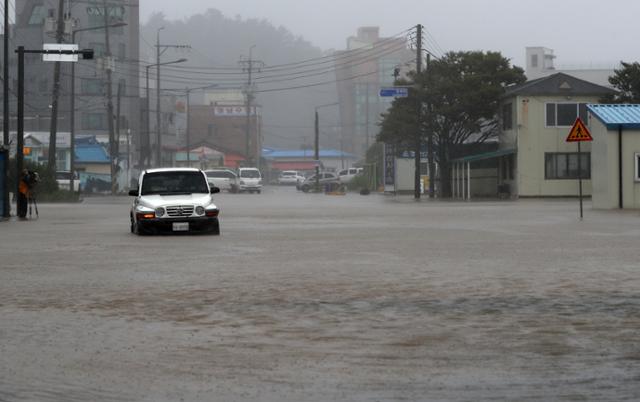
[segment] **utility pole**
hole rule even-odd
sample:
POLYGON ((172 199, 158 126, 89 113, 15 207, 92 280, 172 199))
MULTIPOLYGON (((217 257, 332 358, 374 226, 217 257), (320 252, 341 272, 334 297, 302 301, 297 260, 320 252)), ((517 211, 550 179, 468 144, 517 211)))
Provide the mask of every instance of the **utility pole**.
POLYGON ((365 158, 366 160, 366 155, 368 152, 370 146, 369 139, 369 113, 370 115, 369 108, 369 84, 368 82, 364 85, 366 85, 365 96, 366 96, 365 111, 365 134, 366 138, 365 145, 366 145, 365 150, 365 158))
MULTIPOLYGON (((9 54, 8 50, 9 42, 9 0, 4 0, 4 41, 3 84, 3 146, 8 149, 9 143, 10 122, 9 103, 9 54)), ((7 218, 10 217, 10 206, 9 187, 6 183, 2 196, 4 200, 4 210, 3 217, 7 218)), ((7 167, 4 182, 9 183, 9 170, 7 167)), ((7 165, 8 163, 8 152, 7 154, 7 165)))
MULTIPOLYGON (((433 132, 433 128, 429 127, 427 135, 427 147, 428 159, 429 181, 429 198, 435 198, 435 169, 433 145, 434 143, 433 132)), ((426 66, 427 72, 428 85, 431 85, 430 58, 431 55, 428 52, 427 57, 427 62, 426 66)), ((432 111, 430 103, 427 103, 427 110, 429 114, 432 111)), ((427 88, 428 91, 430 88, 427 88)))
MULTIPOLYGON (((58 107, 58 101, 60 89, 60 76, 61 62, 55 62, 54 70, 52 102, 49 145, 48 165, 49 169, 55 172, 56 168, 56 145, 57 129, 58 107)), ((65 23, 64 18, 64 0, 59 0, 58 9, 56 35, 56 43, 63 43, 64 27, 65 23)))
POLYGON ((315 115, 314 130, 315 134, 314 145, 315 172, 315 193, 319 192, 320 184, 320 175, 319 168, 320 170, 319 163, 320 160, 319 155, 319 124, 318 107, 315 110, 315 115))
POLYGON ((111 188, 111 193, 114 194, 117 192, 117 147, 115 143, 114 123, 113 119, 114 115, 112 99, 112 74, 111 67, 112 57, 110 48, 109 27, 109 9, 106 0, 103 0, 105 33, 105 53, 106 65, 107 89, 106 93, 107 109, 107 119, 109 136, 110 160, 111 188))
POLYGON ((156 53, 156 92, 156 125, 157 132, 156 167, 162 167, 162 154, 161 145, 162 141, 161 114, 160 95, 161 89, 160 82, 160 66, 166 63, 159 62, 161 57, 169 48, 180 49, 190 49, 191 45, 178 45, 160 44, 160 31, 164 29, 164 27, 162 27, 157 30, 156 53))
MULTIPOLYGON (((246 95, 246 115, 245 138, 245 163, 250 166, 255 159, 257 159, 257 155, 254 157, 251 153, 251 146, 250 142, 251 134, 251 111, 253 98, 252 77, 253 68, 254 69, 256 65, 258 70, 265 65, 262 61, 252 59, 252 50, 256 45, 252 45, 249 50, 249 56, 248 60, 240 60, 239 64, 243 67, 243 71, 247 71, 248 74, 247 87, 245 91, 246 95)), ((257 110, 255 115, 257 123, 257 110)), ((256 134, 256 144, 257 142, 257 132, 256 134)))
POLYGON ((422 66, 422 25, 418 23, 417 28, 416 72, 415 87, 416 97, 416 114, 415 153, 415 166, 414 189, 414 199, 419 200, 421 196, 420 191, 420 183, 421 175, 420 171, 421 151, 421 131, 422 127, 421 110, 422 107, 420 99, 420 93, 418 83, 420 77, 422 66))
POLYGON ((123 88, 122 82, 119 82, 117 89, 116 102, 115 125, 115 132, 116 142, 115 140, 116 148, 116 154, 119 160, 120 151, 119 150, 120 143, 121 121, 121 100, 123 88))

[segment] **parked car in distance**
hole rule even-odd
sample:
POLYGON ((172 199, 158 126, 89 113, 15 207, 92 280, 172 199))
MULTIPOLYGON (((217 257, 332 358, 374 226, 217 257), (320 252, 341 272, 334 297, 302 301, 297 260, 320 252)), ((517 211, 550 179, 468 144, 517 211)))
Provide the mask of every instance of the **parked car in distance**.
POLYGON ((209 185, 220 188, 221 192, 222 190, 234 193, 238 191, 238 181, 236 173, 231 170, 227 169, 213 169, 209 170, 205 170, 205 174, 206 174, 209 185))
POLYGON ((219 208, 214 204, 212 195, 221 191, 216 187, 210 187, 207 181, 207 177, 202 170, 191 168, 163 168, 146 170, 140 175, 138 188, 129 190, 129 195, 136 197, 130 210, 130 232, 140 235, 162 232, 188 232, 195 231, 208 232, 216 235, 220 234, 219 222, 218 218, 219 208))
POLYGON ((238 168, 238 191, 240 192, 261 193, 262 187, 262 176, 260 172, 257 168, 253 167, 247 167, 243 168, 238 168))
MULTIPOLYGON (((327 184, 338 184, 339 182, 338 176, 334 173, 328 172, 319 172, 319 178, 320 190, 324 189, 327 184)), ((308 177, 303 181, 298 183, 297 188, 305 193, 311 190, 315 187, 316 183, 316 176, 315 174, 308 177)))
POLYGON ((297 171, 293 170, 287 170, 281 172, 278 178, 278 184, 283 185, 296 185, 299 180, 304 180, 304 176, 297 171))
POLYGON ((357 168, 351 167, 353 168, 344 169, 339 171, 338 173, 339 181, 344 184, 348 183, 354 179, 356 175, 361 173, 363 172, 363 168, 357 168))
MULTIPOLYGON (((66 190, 70 190, 71 179, 71 175, 72 175, 70 171, 56 171, 56 180, 58 184, 59 189, 66 190)), ((78 193, 80 186, 80 182, 78 174, 77 175, 77 171, 74 176, 74 191, 78 193)))

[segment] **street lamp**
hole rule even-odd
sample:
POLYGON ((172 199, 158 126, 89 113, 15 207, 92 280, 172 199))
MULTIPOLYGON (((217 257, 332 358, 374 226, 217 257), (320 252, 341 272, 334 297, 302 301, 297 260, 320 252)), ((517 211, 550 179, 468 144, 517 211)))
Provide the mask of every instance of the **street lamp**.
POLYGON ((331 106, 339 105, 339 102, 332 103, 321 105, 315 107, 315 125, 314 123, 315 131, 315 155, 314 153, 315 161, 315 191, 318 192, 320 187, 319 168, 320 159, 319 154, 319 118, 318 109, 331 106))
MULTIPOLYGON (((146 133, 146 143, 150 148, 150 104, 149 81, 149 69, 153 67, 158 67, 162 65, 174 64, 186 62, 188 60, 185 58, 180 58, 180 59, 172 61, 161 63, 156 63, 145 66, 146 88, 146 108, 147 112, 146 121, 147 128, 146 133)), ((158 119, 158 126, 156 129, 158 133, 157 143, 158 149, 160 146, 160 139, 161 133, 159 123, 159 118, 158 119)), ((145 162, 146 155, 144 155, 143 147, 141 147, 141 164, 145 162)), ((161 163, 160 157, 161 153, 159 148, 157 151, 157 163, 159 167, 161 163)), ((156 112, 159 117, 160 113, 159 101, 158 103, 156 112)), ((159 96, 160 87, 157 88, 158 94, 158 100, 159 96)), ((150 158, 150 149, 149 151, 149 160, 150 158)))
POLYGON ((195 90, 203 90, 219 86, 216 84, 212 84, 210 85, 201 87, 193 88, 187 88, 185 89, 187 101, 186 126, 186 139, 187 161, 187 166, 190 167, 190 93, 195 90))
MULTIPOLYGON (((71 175, 70 180, 70 191, 74 192, 75 184, 75 139, 75 63, 71 63, 71 67, 70 112, 70 171, 71 175)), ((71 39, 71 43, 75 45, 75 35, 79 32, 97 30, 126 26, 128 23, 120 22, 117 23, 106 25, 91 27, 76 29, 72 31, 71 39)))

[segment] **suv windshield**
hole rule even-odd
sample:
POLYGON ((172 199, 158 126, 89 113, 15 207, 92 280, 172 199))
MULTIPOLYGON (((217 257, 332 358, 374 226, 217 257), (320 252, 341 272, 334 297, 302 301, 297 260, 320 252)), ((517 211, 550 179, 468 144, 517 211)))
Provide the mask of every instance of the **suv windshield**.
POLYGON ((143 195, 160 194, 165 195, 180 194, 205 193, 209 192, 205 178, 200 172, 192 172, 181 171, 177 172, 164 172, 148 173, 144 175, 141 194, 143 195))
POLYGON ((260 174, 258 170, 242 170, 240 173, 240 177, 245 178, 260 178, 260 174))

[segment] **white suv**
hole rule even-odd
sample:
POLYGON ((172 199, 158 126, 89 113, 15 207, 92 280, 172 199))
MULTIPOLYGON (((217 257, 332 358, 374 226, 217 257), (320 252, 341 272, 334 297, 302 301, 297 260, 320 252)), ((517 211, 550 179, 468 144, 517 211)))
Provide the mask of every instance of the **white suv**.
POLYGON ((238 191, 240 192, 261 193, 262 187, 262 177, 260 172, 257 168, 251 167, 244 168, 238 168, 238 191))
POLYGON ((129 195, 136 196, 130 211, 131 232, 139 235, 155 233, 162 231, 173 232, 206 231, 216 235, 220 234, 219 222, 218 218, 219 208, 214 204, 212 194, 220 192, 219 188, 209 186, 204 172, 198 169, 188 168, 147 169, 140 175, 138 188, 129 191, 129 195))

